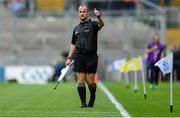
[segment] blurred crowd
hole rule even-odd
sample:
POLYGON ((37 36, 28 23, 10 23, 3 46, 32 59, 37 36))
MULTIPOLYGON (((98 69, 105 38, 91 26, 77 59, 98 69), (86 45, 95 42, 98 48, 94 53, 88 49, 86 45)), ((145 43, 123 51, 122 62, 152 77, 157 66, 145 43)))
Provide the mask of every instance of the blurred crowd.
MULTIPOLYGON (((166 6, 169 6, 171 4, 171 0, 163 0, 163 4, 166 6)), ((160 0, 148 0, 148 1, 156 4, 160 4, 160 0)))
POLYGON ((27 14, 28 8, 29 10, 30 0, 3 0, 3 3, 4 7, 5 7, 11 11, 13 13, 18 16, 26 16, 27 14))

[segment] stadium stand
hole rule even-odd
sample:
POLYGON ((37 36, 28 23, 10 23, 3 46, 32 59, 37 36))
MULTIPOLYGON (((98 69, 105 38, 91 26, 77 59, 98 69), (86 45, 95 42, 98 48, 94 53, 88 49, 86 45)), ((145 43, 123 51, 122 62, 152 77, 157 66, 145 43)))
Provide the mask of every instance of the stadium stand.
POLYGON ((42 11, 63 11, 64 9, 64 0, 36 0, 35 2, 36 8, 37 10, 42 11))
POLYGON ((178 0, 159 0, 159 2, 160 6, 164 7, 165 6, 178 7, 180 6, 180 1, 178 0))
POLYGON ((168 29, 167 32, 167 40, 168 38, 167 42, 167 46, 170 47, 173 45, 175 45, 180 46, 180 30, 178 29, 168 29))
MULTIPOLYGON (((37 0, 35 3, 36 9, 35 13, 31 16, 23 18, 16 17, 11 14, 10 11, 0 6, 1 11, 0 15, 2 28, 0 28, 0 41, 3 43, 0 43, 0 49, 1 63, 5 65, 8 64, 49 64, 53 59, 58 57, 60 53, 69 49, 69 44, 71 39, 72 29, 78 22, 78 16, 76 18, 75 3, 69 4, 74 1, 70 0, 69 2, 62 0, 37 0), (48 12, 45 14, 38 12, 42 10, 59 11, 55 16, 52 12, 48 12), (55 4, 54 8, 51 4, 55 4), (60 7, 56 7, 57 4, 60 7), (62 9, 67 9, 65 11, 62 9), (72 5, 72 7, 69 6, 72 5)), ((142 11, 133 13, 125 12, 119 9, 124 9, 126 5, 129 10, 133 10, 126 4, 132 4, 137 5, 134 3, 127 3, 123 1, 123 6, 112 6, 115 5, 120 4, 120 0, 118 4, 116 0, 112 0, 112 2, 106 2, 103 0, 101 2, 97 0, 90 0, 88 3, 91 9, 96 5, 102 12, 105 19, 105 28, 100 32, 99 39, 99 53, 103 56, 107 58, 114 59, 124 56, 129 57, 127 56, 139 55, 144 54, 144 50, 146 47, 146 45, 154 32, 159 31, 159 24, 157 24, 159 15, 146 11, 142 11), (154 26, 147 24, 144 20, 153 22, 154 26), (100 8, 100 5, 109 6, 109 7, 100 8), (126 53, 128 48, 131 52, 126 53)))

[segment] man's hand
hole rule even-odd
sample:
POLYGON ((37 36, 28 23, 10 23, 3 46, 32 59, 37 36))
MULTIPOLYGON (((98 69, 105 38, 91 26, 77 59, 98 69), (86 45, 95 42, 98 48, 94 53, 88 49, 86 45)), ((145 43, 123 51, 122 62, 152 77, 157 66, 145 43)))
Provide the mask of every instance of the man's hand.
POLYGON ((155 51, 153 50, 157 50, 158 46, 156 45, 154 46, 153 46, 152 50, 155 51))
POLYGON ((94 10, 94 14, 96 17, 100 17, 101 15, 101 14, 95 7, 94 10))
POLYGON ((99 22, 98 25, 100 29, 104 26, 104 22, 101 16, 101 14, 95 7, 94 10, 94 14, 98 19, 99 22))
POLYGON ((66 62, 66 66, 70 64, 71 63, 71 59, 69 58, 67 58, 66 62))
POLYGON ((146 49, 147 53, 150 53, 158 49, 158 46, 156 45, 151 48, 148 48, 146 49))

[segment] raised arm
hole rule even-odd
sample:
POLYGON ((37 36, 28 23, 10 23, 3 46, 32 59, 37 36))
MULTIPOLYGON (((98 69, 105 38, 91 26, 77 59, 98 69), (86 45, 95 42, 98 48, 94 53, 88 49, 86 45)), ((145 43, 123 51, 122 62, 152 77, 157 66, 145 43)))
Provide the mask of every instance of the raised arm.
POLYGON ((94 15, 98 18, 98 24, 99 28, 102 28, 104 26, 104 22, 101 14, 95 7, 94 11, 94 15))

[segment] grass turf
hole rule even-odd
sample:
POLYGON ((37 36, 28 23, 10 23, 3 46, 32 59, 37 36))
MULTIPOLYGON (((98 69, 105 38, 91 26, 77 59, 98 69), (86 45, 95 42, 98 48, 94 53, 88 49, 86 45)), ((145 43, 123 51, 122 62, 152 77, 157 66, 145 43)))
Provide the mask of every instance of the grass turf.
MULTIPOLYGON (((111 117, 120 116, 119 110, 118 112, 114 106, 108 99, 100 89, 97 90, 97 96, 96 103, 94 108, 80 108, 80 102, 79 97, 76 90, 76 83, 61 83, 56 90, 53 89, 55 85, 56 84, 36 85, 22 85, 11 83, 10 84, 6 83, 1 83, 0 86, 0 116, 4 116, 27 117, 25 116, 32 117, 42 117, 46 116, 47 117, 49 116, 54 117, 59 116, 64 117, 68 116, 69 117, 102 117, 111 117)), ((87 96, 89 92, 87 89, 87 96)), ((87 98, 89 98, 88 95, 87 98)))
MULTIPOLYGON (((65 116, 72 117, 113 117, 120 116, 120 114, 113 105, 99 88, 97 90, 97 96, 96 103, 94 108, 88 108, 84 109, 80 108, 80 102, 79 97, 76 90, 76 83, 61 83, 56 90, 53 90, 55 84, 37 85, 22 85, 16 84, 0 83, 0 116, 6 116, 25 117, 27 116, 32 117, 36 116, 37 117, 49 116, 54 117, 58 116, 67 117, 65 116)), ((180 88, 180 83, 173 83, 173 103, 174 109, 173 113, 169 113, 169 83, 160 83, 158 90, 151 90, 147 88, 147 99, 145 100, 143 95, 142 84, 139 84, 139 88, 136 95, 132 89, 127 89, 125 85, 121 83, 117 82, 112 83, 108 82, 105 82, 106 87, 107 87, 128 112, 132 117, 155 117, 153 116, 161 117, 165 117, 180 116, 180 100, 179 102, 180 94, 179 92, 180 88)), ((87 89, 87 95, 89 93, 87 89)), ((89 96, 86 97, 89 98, 89 96)))
POLYGON ((128 112, 131 116, 136 117, 171 117, 180 116, 180 91, 179 93, 180 87, 180 83, 174 83, 173 86, 173 108, 174 108, 172 113, 170 112, 169 103, 170 105, 169 88, 169 83, 160 83, 158 89, 154 90, 148 89, 149 85, 145 88, 147 88, 147 99, 145 100, 143 95, 143 91, 142 84, 139 84, 139 88, 137 93, 135 95, 135 92, 131 89, 127 89, 125 85, 121 83, 113 83, 105 82, 106 87, 109 89, 116 98, 123 106, 128 112))

